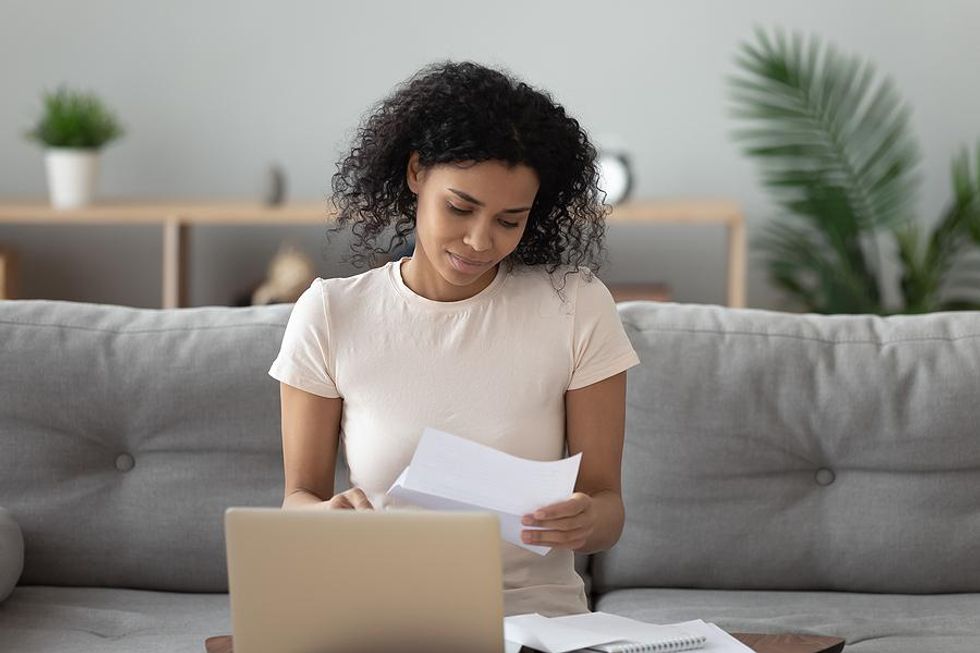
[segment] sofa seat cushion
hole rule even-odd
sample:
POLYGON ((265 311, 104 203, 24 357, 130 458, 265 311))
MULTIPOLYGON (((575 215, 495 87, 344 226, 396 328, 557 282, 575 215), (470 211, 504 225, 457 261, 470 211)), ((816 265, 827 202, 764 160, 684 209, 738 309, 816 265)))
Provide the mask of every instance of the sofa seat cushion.
POLYGON ((845 651, 856 653, 975 653, 980 650, 980 593, 915 595, 828 592, 699 590, 689 589, 622 589, 598 597, 595 609, 654 623, 671 623, 695 619, 709 621, 730 632, 779 633, 806 633, 841 637, 846 639, 845 651))
POLYGON ((228 594, 197 594, 102 588, 19 586, 0 607, 0 649, 7 651, 43 651, 47 653, 125 652, 156 653, 203 653, 205 638, 231 632, 228 594))

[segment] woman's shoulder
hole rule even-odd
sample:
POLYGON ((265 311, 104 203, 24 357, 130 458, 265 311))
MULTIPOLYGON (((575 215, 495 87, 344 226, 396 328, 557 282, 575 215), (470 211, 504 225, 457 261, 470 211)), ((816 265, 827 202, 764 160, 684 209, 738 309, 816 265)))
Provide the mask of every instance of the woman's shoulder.
POLYGON ((510 272, 514 277, 528 284, 540 286, 546 285, 552 288, 556 286, 572 290, 577 288, 579 284, 584 284, 596 282, 602 284, 597 275, 587 266, 567 264, 561 264, 551 270, 552 266, 543 264, 537 265, 515 265, 510 272))
POLYGON ((318 287, 325 295, 345 295, 351 292, 364 292, 376 287, 381 287, 386 283, 386 277, 390 263, 357 274, 340 277, 319 277, 313 280, 312 285, 318 287))
POLYGON ((559 305, 563 308, 562 312, 566 313, 575 311, 581 295, 598 296, 608 295, 609 291, 599 278, 589 267, 564 264, 553 269, 547 265, 515 266, 511 272, 513 279, 513 291, 535 301, 559 305))

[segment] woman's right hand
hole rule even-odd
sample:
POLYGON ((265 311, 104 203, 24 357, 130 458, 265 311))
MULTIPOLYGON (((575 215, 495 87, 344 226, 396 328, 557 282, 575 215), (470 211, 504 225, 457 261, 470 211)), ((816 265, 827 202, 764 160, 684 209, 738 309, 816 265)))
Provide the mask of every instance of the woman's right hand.
POLYGON ((327 501, 324 501, 320 506, 326 509, 357 510, 374 510, 373 506, 363 491, 359 488, 355 487, 334 496, 327 501))

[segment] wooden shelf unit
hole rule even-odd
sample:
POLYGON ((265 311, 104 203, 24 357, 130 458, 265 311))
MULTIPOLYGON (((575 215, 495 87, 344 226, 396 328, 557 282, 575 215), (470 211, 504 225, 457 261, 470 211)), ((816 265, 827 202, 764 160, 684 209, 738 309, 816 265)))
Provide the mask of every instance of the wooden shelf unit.
MULTIPOLYGON (((54 209, 46 200, 0 201, 0 224, 62 225, 79 224, 160 224, 163 237, 163 273, 162 306, 167 308, 187 306, 188 289, 189 229, 196 224, 252 225, 301 224, 328 223, 335 216, 328 203, 307 202, 268 206, 255 202, 213 200, 175 201, 105 200, 79 209, 54 209)), ((634 200, 614 207, 608 218, 608 223, 678 223, 694 225, 721 225, 727 229, 727 270, 726 289, 727 305, 744 308, 746 297, 746 235, 743 212, 734 201, 710 199, 634 200)))
POLYGON ((0 245, 0 300, 15 298, 19 295, 17 274, 19 269, 16 251, 4 248, 0 245))

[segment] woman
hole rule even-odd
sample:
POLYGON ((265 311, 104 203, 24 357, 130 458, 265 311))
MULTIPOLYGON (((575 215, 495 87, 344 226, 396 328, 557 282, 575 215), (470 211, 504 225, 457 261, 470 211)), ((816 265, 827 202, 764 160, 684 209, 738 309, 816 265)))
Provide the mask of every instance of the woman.
POLYGON ((377 105, 364 121, 332 181, 340 228, 352 227, 354 262, 363 264, 414 237, 414 253, 350 278, 316 279, 295 304, 270 374, 280 382, 286 509, 370 509, 384 507, 384 494, 410 460, 422 431, 428 425, 528 459, 552 460, 583 453, 575 491, 568 499, 525 516, 524 542, 553 547, 545 557, 502 541, 505 614, 533 612, 551 616, 588 611, 582 580, 574 571, 574 553, 606 550, 620 538, 624 517, 620 481, 625 405, 625 370, 639 362, 627 338, 607 288, 591 274, 603 249, 604 207, 599 199, 594 149, 583 130, 548 95, 499 72, 470 62, 428 65, 377 105), (333 495, 333 474, 339 443, 343 445, 353 489, 333 495), (376 243, 388 230, 386 248, 376 243))

